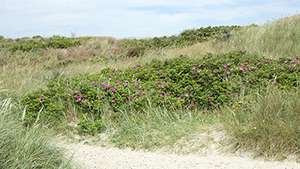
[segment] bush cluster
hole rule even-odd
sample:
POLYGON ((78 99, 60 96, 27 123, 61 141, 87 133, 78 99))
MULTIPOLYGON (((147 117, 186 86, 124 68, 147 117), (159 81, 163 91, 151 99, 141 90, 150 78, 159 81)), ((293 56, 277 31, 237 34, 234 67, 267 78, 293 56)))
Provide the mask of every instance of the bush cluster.
POLYGON ((77 45, 81 45, 84 40, 88 40, 92 38, 93 37, 89 37, 69 38, 57 36, 54 36, 50 38, 42 38, 38 36, 36 36, 31 39, 29 38, 25 38, 19 39, 21 38, 16 39, 13 43, 2 43, 0 46, 0 51, 6 49, 7 49, 11 52, 16 52, 14 51, 20 50, 24 52, 27 51, 27 52, 33 50, 31 49, 41 48, 45 49, 46 48, 65 48, 77 45))
POLYGON ((102 70, 99 74, 66 78, 60 78, 47 84, 47 89, 40 89, 29 94, 23 97, 21 101, 22 105, 26 107, 26 115, 25 120, 27 125, 31 124, 38 118, 59 118, 63 117, 70 104, 75 105, 81 111, 87 113, 87 116, 93 116, 95 121, 91 123, 87 123, 83 118, 79 125, 87 131, 91 125, 90 131, 100 131, 102 126, 100 124, 104 104, 109 104, 116 116, 119 109, 132 108, 142 112, 148 106, 163 106, 169 109, 181 108, 190 109, 197 107, 207 107, 205 108, 218 107, 239 102, 235 97, 242 91, 246 94, 251 94, 252 89, 263 87, 272 82, 280 89, 293 89, 298 88, 299 74, 299 62, 298 57, 293 59, 286 57, 279 58, 278 60, 271 60, 264 57, 257 59, 247 55, 245 51, 240 50, 227 53, 214 55, 209 53, 205 57, 197 59, 191 59, 187 56, 181 55, 173 59, 167 59, 163 61, 155 59, 144 65, 134 65, 124 70, 108 68, 102 70))
POLYGON ((200 42, 206 41, 211 37, 223 35, 224 36, 229 36, 229 33, 233 30, 237 30, 241 29, 241 26, 237 26, 236 25, 232 26, 223 26, 213 27, 209 26, 204 28, 203 27, 196 29, 185 30, 178 35, 158 37, 151 38, 147 39, 125 39, 121 40, 122 46, 125 48, 130 48, 131 50, 135 50, 135 48, 141 48, 141 46, 145 48, 146 49, 160 49, 170 47, 180 47, 187 46, 200 42))

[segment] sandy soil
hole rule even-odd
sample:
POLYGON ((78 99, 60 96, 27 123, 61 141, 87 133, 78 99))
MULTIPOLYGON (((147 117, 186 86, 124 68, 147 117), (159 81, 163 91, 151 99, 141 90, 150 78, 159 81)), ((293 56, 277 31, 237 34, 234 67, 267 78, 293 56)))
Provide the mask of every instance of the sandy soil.
POLYGON ((213 169, 283 169, 300 169, 300 163, 296 163, 292 156, 283 162, 265 161, 262 159, 255 159, 250 158, 250 155, 244 154, 230 154, 218 153, 221 147, 216 144, 210 144, 210 151, 203 153, 183 155, 165 153, 166 151, 145 152, 140 150, 138 151, 133 151, 130 149, 120 149, 105 145, 97 145, 85 144, 86 140, 79 143, 72 143, 62 142, 57 145, 66 149, 66 156, 74 155, 74 162, 81 164, 84 168, 95 169, 166 169, 213 169))

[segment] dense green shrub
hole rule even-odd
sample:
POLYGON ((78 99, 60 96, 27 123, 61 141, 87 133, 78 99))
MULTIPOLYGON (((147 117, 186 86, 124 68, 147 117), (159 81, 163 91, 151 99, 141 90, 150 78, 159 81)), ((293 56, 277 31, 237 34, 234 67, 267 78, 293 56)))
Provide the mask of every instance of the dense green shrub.
POLYGON ((15 43, 4 43, 0 45, 0 50, 7 49, 12 52, 14 52, 18 50, 27 51, 29 51, 35 48, 44 48, 42 49, 49 48, 65 48, 78 45, 81 45, 83 41, 91 39, 93 37, 91 37, 69 38, 57 36, 53 36, 53 37, 45 39, 43 38, 41 38, 37 40, 36 39, 34 40, 26 37, 21 39, 22 38, 19 38, 15 39, 15 43))
POLYGON ((182 32, 178 35, 174 35, 167 37, 165 36, 161 37, 157 37, 146 39, 124 39, 120 41, 123 47, 126 48, 142 46, 146 48, 147 49, 157 49, 175 47, 180 47, 187 46, 200 42, 206 41, 210 38, 216 36, 230 36, 229 33, 233 30, 238 30, 242 28, 239 26, 224 26, 214 27, 208 26, 210 27, 203 28, 186 30, 182 32))
MULTIPOLYGON (((250 95, 252 90, 263 87, 272 82, 277 85, 279 89, 286 89, 290 90, 298 88, 299 74, 298 60, 285 57, 280 58, 277 60, 271 60, 263 57, 258 59, 245 55, 246 51, 241 50, 218 55, 208 54, 204 58, 194 59, 181 55, 173 59, 167 59, 163 61, 154 59, 150 62, 143 65, 138 64, 124 70, 107 68, 102 70, 99 74, 67 78, 58 78, 56 82, 47 83, 48 89, 41 89, 24 96, 21 102, 26 108, 27 115, 25 119, 28 125, 34 122, 37 117, 44 118, 59 118, 66 109, 67 102, 75 105, 90 116, 93 116, 97 123, 91 124, 97 126, 100 121, 104 103, 108 103, 115 113, 120 109, 125 108, 132 108, 142 111, 147 106, 163 106, 170 109, 177 108, 191 109, 195 107, 221 107, 233 103, 239 102, 235 97, 242 92, 246 95, 250 95)), ((84 130, 88 130, 87 123, 83 121, 80 124, 84 130)), ((91 130, 96 131, 95 127, 91 130)))
POLYGON ((40 35, 37 35, 32 37, 34 39, 38 38, 42 38, 40 35))

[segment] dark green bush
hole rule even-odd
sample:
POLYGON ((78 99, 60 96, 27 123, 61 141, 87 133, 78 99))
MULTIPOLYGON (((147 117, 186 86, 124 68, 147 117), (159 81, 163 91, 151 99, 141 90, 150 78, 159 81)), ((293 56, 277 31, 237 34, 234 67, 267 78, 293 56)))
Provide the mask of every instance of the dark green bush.
POLYGON ((225 26, 213 27, 209 26, 205 28, 202 27, 198 29, 194 29, 186 30, 182 32, 178 35, 174 35, 167 37, 168 36, 150 38, 148 39, 124 39, 120 41, 121 46, 124 48, 129 48, 139 46, 145 46, 147 50, 148 49, 160 49, 165 48, 178 47, 189 46, 199 42, 201 42, 209 40, 209 38, 222 35, 224 37, 230 36, 229 33, 234 30, 238 30, 242 28, 239 26, 233 25, 235 26, 225 26))
POLYGON ((34 39, 38 38, 42 38, 42 36, 38 35, 31 37, 34 39))
POLYGON ((99 74, 82 76, 69 78, 59 78, 54 82, 47 84, 48 89, 33 92, 28 95, 23 97, 21 103, 27 107, 26 121, 28 125, 34 122, 38 115, 42 107, 44 107, 39 116, 46 118, 59 118, 65 112, 67 103, 72 103, 82 112, 87 113, 87 117, 93 117, 94 122, 81 121, 82 130, 88 130, 87 124, 95 125, 91 130, 96 131, 101 130, 97 127, 100 122, 103 109, 103 104, 106 102, 115 114, 121 109, 126 108, 132 108, 142 112, 146 106, 163 106, 169 109, 179 108, 190 109, 197 107, 204 107, 209 109, 212 107, 220 107, 240 102, 237 97, 242 91, 245 95, 250 95, 252 91, 260 87, 264 87, 269 83, 274 83, 280 89, 285 89, 292 90, 300 87, 297 82, 299 79, 299 60, 283 57, 276 60, 271 60, 264 57, 257 59, 251 56, 245 55, 246 51, 234 51, 227 53, 214 55, 209 53, 205 57, 197 59, 191 59, 186 56, 182 55, 176 58, 162 61, 154 59, 150 62, 143 65, 138 64, 123 70, 107 68, 102 70, 99 74))
POLYGON ((22 38, 19 38, 15 39, 15 43, 1 44, 0 46, 0 50, 8 49, 10 52, 14 52, 18 50, 22 50, 23 52, 27 51, 27 52, 35 48, 44 48, 42 49, 49 48, 61 48, 59 49, 67 48, 72 46, 81 45, 83 41, 93 38, 91 37, 85 37, 73 38, 69 38, 57 36, 53 36, 53 37, 45 39, 43 38, 36 40, 30 39, 26 37, 21 39, 22 38))

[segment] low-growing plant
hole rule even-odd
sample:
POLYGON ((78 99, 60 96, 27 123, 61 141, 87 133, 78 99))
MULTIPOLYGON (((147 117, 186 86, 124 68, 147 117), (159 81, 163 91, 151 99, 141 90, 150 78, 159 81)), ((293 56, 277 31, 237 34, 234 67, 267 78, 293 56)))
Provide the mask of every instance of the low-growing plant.
POLYGON ((0 50, 7 49, 11 52, 14 52, 18 50, 22 50, 23 52, 32 50, 34 48, 44 48, 42 49, 49 48, 57 48, 61 49, 70 47, 72 46, 81 45, 83 41, 85 41, 90 39, 93 37, 91 37, 69 38, 57 36, 54 36, 50 38, 41 38, 37 40, 35 40, 28 38, 18 38, 14 40, 17 43, 9 43, 1 44, 0 46, 0 50))
POLYGON ((42 36, 38 35, 32 37, 33 39, 38 38, 42 38, 42 36))
POLYGON ((91 59, 90 62, 95 63, 102 62, 106 62, 107 64, 108 60, 108 59, 104 57, 100 57, 100 58, 91 59))
POLYGON ((258 87, 266 86, 269 83, 275 83, 279 89, 288 89, 290 90, 298 88, 299 71, 298 60, 285 57, 280 58, 277 60, 270 60, 263 57, 258 59, 245 55, 246 51, 241 50, 218 55, 208 54, 204 58, 194 59, 181 55, 173 59, 167 59, 163 61, 154 59, 150 62, 143 65, 138 64, 124 70, 107 68, 102 70, 99 74, 67 78, 58 78, 55 82, 47 83, 48 89, 41 89, 31 93, 23 98, 21 102, 26 108, 26 124, 31 125, 38 117, 47 118, 60 118, 66 109, 66 102, 71 102, 89 115, 93 115, 97 121, 101 120, 101 114, 104 102, 108 103, 115 113, 122 107, 143 111, 146 105, 150 103, 153 106, 164 106, 167 108, 176 108, 193 109, 193 107, 221 107, 243 101, 235 99, 242 92, 245 96, 251 94, 252 90, 258 87))
POLYGON ((202 27, 198 29, 194 29, 186 30, 182 32, 178 35, 174 35, 167 37, 168 36, 150 38, 146 39, 124 39, 119 42, 119 44, 125 48, 128 48, 132 50, 136 47, 142 46, 146 48, 147 49, 158 49, 176 47, 181 47, 188 46, 192 45, 196 43, 203 42, 208 40, 212 37, 219 36, 230 36, 229 33, 234 30, 238 30, 242 28, 239 26, 234 26, 236 25, 232 26, 225 26, 213 27, 209 26, 204 28, 202 27))

